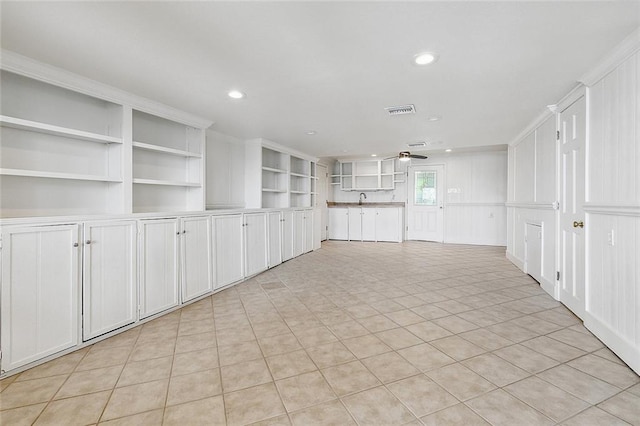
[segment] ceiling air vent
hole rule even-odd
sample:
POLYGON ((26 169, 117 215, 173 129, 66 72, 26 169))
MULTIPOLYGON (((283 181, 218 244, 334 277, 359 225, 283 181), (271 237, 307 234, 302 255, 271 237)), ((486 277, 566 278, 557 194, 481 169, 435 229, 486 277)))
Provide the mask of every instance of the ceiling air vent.
POLYGON ((414 148, 425 147, 427 146, 427 143, 425 142, 416 142, 414 143, 409 143, 406 145, 410 148, 414 148))
POLYGON ((409 105, 389 107, 384 108, 391 116, 407 114, 414 114, 415 112, 415 106, 412 104, 409 105))

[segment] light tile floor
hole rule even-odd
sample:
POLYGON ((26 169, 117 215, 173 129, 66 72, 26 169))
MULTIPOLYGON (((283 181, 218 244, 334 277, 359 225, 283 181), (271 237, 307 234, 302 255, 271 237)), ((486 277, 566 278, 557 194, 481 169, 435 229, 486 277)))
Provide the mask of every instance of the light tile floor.
POLYGON ((335 424, 385 425, 400 424, 453 425, 640 424, 640 378, 582 326, 579 320, 540 289, 539 285, 506 260, 503 248, 462 246, 415 242, 396 244, 326 242, 321 250, 289 261, 246 282, 126 332, 1 381, 0 424, 196 425, 240 424, 289 425, 335 424))

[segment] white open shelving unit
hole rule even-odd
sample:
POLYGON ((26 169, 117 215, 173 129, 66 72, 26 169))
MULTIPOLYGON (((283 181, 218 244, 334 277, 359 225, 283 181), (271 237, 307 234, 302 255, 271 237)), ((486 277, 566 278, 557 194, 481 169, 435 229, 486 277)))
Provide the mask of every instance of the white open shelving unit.
POLYGON ((395 159, 389 159, 385 160, 340 161, 335 163, 331 177, 331 185, 340 185, 340 189, 346 191, 356 190, 365 191, 394 190, 396 183, 400 183, 404 182, 397 177, 403 173, 395 171, 395 159))
POLYGON ((8 52, 3 52, 0 73, 2 92, 0 111, 0 218, 72 215, 115 214, 150 212, 204 210, 204 131, 211 122, 62 71, 8 52))
POLYGON ((316 191, 316 159, 289 150, 270 141, 262 139, 247 141, 245 156, 246 167, 245 173, 246 208, 268 208, 311 207, 315 201, 316 191))

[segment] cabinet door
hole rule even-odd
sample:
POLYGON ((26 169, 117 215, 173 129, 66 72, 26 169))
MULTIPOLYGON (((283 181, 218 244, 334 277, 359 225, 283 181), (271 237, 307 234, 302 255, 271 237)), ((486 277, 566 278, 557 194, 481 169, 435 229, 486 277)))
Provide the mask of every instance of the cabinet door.
POLYGON ((178 219, 161 219, 157 220, 140 220, 140 319, 144 318, 175 306, 179 304, 178 279, 178 219))
POLYGON ((402 240, 401 236, 402 224, 402 209, 398 208, 378 208, 376 211, 375 225, 376 231, 376 237, 377 241, 396 242, 401 242, 402 240))
POLYGON ((282 226, 282 251, 283 261, 286 261, 294 257, 294 229, 295 225, 294 212, 290 210, 282 212, 283 219, 282 226))
POLYGON ((211 229, 209 217, 190 217, 181 219, 181 281, 182 301, 185 302, 205 294, 212 290, 211 261, 211 229))
POLYGON ((245 277, 254 275, 267 269, 268 244, 267 243, 267 213, 253 213, 244 215, 245 261, 245 277))
POLYGON ((244 278, 243 257, 243 219, 242 214, 236 214, 232 215, 213 216, 212 219, 214 254, 213 252, 214 263, 215 279, 214 288, 219 288, 243 279, 244 278))
POLYGON ((334 240, 349 240, 349 217, 347 208, 329 208, 328 211, 329 225, 328 234, 328 238, 334 240))
POLYGON ((279 265, 282 261, 282 212, 269 212, 268 215, 268 266, 273 267, 279 265))
POLYGON ((304 210, 304 253, 312 252, 314 248, 314 217, 313 210, 304 210))
POLYGON ((362 241, 362 229, 361 225, 362 221, 362 208, 348 208, 348 230, 349 240, 356 241, 362 241))
POLYGON ((376 241, 376 208, 362 208, 361 212, 362 241, 376 241))
POLYGON ((2 369, 8 371, 62 350, 72 347, 78 343, 79 331, 79 268, 78 225, 61 225, 54 226, 5 228, 2 234, 2 282, 1 329, 2 369))
POLYGON ((294 230, 293 235, 294 239, 293 250, 293 256, 296 257, 301 255, 304 251, 305 213, 305 211, 301 210, 296 210, 294 213, 294 230))
POLYGON ((87 340, 134 322, 137 320, 136 251, 135 247, 136 235, 136 221, 110 221, 108 222, 90 222, 84 224, 83 277, 83 340, 87 340))

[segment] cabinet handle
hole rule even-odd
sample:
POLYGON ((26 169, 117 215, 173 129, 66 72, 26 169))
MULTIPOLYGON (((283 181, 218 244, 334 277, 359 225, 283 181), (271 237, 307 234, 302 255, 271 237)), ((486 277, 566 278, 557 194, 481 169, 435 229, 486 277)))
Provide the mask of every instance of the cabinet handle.
POLYGON ((186 230, 184 230, 183 229, 182 234, 186 234, 186 230))
POLYGON ((75 242, 74 244, 73 242, 73 247, 79 247, 79 243, 75 242))
POLYGON ((180 235, 180 231, 176 231, 178 232, 175 234, 179 236, 180 235))
POLYGON ((85 243, 86 245, 90 245, 91 244, 91 240, 86 240, 85 243))

